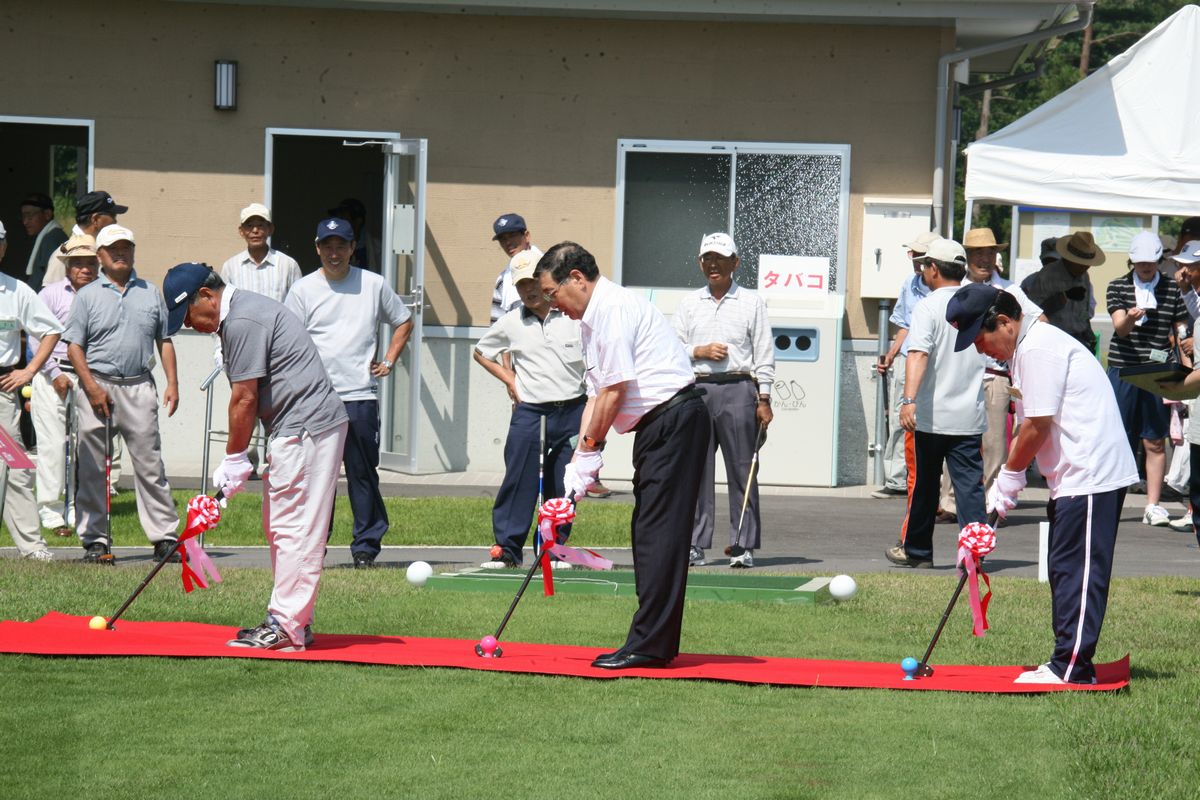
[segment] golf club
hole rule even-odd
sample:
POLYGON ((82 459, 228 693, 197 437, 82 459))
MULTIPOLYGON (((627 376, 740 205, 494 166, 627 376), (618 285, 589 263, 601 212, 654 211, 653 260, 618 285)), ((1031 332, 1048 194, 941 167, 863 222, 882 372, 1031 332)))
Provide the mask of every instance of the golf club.
POLYGON ((113 449, 112 440, 112 409, 111 405, 106 409, 105 424, 105 477, 106 481, 105 500, 105 530, 110 548, 112 541, 111 512, 112 485, 111 479, 112 453, 113 449))
MULTIPOLYGON (((512 602, 492 637, 498 641, 517 606, 542 561, 540 557, 536 556, 527 572, 512 602)), ((482 645, 477 643, 474 648, 477 656, 484 657, 485 653, 482 645)), ((502 649, 498 646, 494 649, 493 657, 502 657, 502 649)), ((566 498, 573 503, 576 496, 573 492, 566 498)))
MULTIPOLYGON (((171 548, 164 557, 156 562, 142 582, 107 621, 106 628, 110 630, 114 628, 116 622, 164 566, 187 540, 180 538, 174 541, 171 548)), ((219 491, 212 497, 219 502, 224 496, 223 491, 219 491)))
POLYGON ((746 552, 746 548, 741 545, 741 536, 744 519, 758 462, 759 452, 766 439, 766 428, 760 422, 756 437, 756 445, 750 466, 747 480, 743 495, 743 500, 736 534, 734 543, 725 549, 725 555, 732 557, 740 557, 746 552))
MULTIPOLYGON (((945 611, 937 627, 926 651, 917 668, 916 675, 922 677, 928 677, 934 675, 934 669, 927 663, 937 643, 951 613, 968 579, 968 572, 962 568, 962 573, 945 611)), ((994 528, 998 518, 998 513, 994 511, 988 515, 987 524, 994 528)))
POLYGON ((71 521, 72 493, 74 478, 72 466, 72 448, 74 397, 74 388, 69 386, 65 400, 64 441, 64 503, 63 518, 68 525, 71 521))

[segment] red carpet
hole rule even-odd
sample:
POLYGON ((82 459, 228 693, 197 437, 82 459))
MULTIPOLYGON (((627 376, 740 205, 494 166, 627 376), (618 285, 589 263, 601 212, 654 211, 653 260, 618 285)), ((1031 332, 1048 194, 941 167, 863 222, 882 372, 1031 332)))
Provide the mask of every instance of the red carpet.
POLYGON ((1028 666, 967 666, 934 664, 935 675, 906 682, 897 662, 907 653, 899 653, 895 663, 883 663, 717 655, 680 654, 667 668, 627 670, 615 673, 590 667, 590 662, 602 649, 588 647, 502 642, 503 658, 486 659, 475 656, 474 641, 378 636, 318 634, 315 646, 302 653, 279 653, 226 647, 225 642, 234 635, 236 628, 195 623, 120 621, 115 631, 88 629, 88 619, 52 612, 32 623, 0 621, 0 652, 68 656, 143 656, 257 658, 473 669, 597 678, 633 677, 702 679, 757 684, 957 691, 991 693, 1037 693, 1066 690, 1113 691, 1129 685, 1129 656, 1116 663, 1098 665, 1098 684, 1090 686, 1014 685, 1011 680, 1028 666))

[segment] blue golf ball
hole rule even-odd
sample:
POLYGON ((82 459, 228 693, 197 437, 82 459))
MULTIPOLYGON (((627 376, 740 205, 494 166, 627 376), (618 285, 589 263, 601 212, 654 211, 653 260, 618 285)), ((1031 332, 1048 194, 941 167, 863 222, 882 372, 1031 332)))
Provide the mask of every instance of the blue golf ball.
POLYGON ((905 673, 910 675, 916 672, 919 665, 919 663, 914 657, 905 657, 900 663, 900 667, 905 673))

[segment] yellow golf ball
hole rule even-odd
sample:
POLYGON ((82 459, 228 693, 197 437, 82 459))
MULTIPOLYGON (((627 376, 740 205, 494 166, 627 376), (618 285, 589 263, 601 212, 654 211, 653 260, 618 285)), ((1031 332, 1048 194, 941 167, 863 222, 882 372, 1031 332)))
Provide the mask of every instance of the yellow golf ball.
POLYGON ((102 616, 93 616, 89 622, 89 628, 93 630, 104 630, 107 626, 107 620, 102 616))
POLYGON ((28 399, 31 397, 31 386, 27 385, 21 388, 21 395, 23 398, 28 399))

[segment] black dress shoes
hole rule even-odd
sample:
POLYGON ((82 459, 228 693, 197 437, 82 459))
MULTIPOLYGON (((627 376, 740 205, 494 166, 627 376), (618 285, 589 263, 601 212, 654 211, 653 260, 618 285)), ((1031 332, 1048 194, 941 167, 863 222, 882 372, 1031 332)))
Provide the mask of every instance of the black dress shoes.
POLYGON ((654 668, 664 666, 670 661, 666 659, 629 652, 623 653, 619 651, 616 653, 603 655, 595 659, 591 665, 597 668, 612 670, 617 670, 637 668, 654 668))

